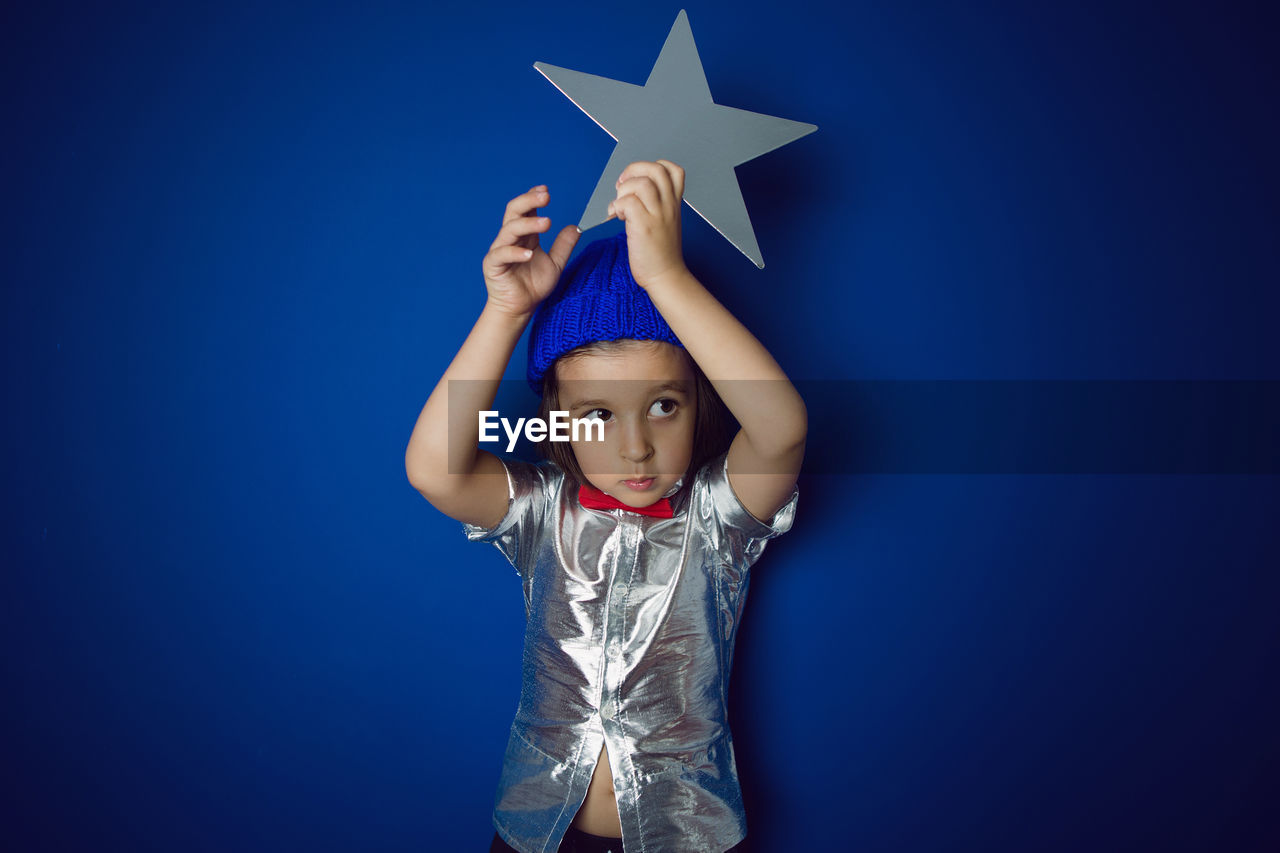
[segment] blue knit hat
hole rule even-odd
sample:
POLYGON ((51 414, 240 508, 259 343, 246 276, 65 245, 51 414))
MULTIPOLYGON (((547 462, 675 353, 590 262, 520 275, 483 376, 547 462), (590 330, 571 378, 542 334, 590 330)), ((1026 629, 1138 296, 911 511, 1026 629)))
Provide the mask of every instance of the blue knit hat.
POLYGON ((590 243, 566 267, 555 290, 542 304, 533 320, 529 340, 527 378, 535 393, 541 395, 544 375, 558 357, 578 347, 595 342, 625 339, 661 341, 682 346, 645 291, 636 284, 629 266, 625 230, 617 235, 590 243))

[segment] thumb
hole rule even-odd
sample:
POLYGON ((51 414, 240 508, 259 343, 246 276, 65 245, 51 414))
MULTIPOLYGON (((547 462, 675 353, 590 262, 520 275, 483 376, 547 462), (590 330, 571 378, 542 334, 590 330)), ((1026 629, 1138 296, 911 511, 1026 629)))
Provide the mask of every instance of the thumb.
POLYGON ((562 229, 558 234, 548 254, 559 269, 563 270, 582 232, 575 225, 569 225, 562 229))

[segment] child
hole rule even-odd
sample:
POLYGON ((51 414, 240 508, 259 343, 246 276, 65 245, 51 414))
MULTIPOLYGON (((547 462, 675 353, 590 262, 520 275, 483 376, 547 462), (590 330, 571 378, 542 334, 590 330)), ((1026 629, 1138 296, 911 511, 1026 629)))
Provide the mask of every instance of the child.
POLYGON ((470 540, 494 542, 521 574, 527 615, 521 701, 510 735, 495 807, 493 850, 532 853, 579 850, 637 853, 738 850, 747 830, 725 706, 732 651, 752 565, 771 538, 791 528, 806 433, 804 402, 769 353, 685 268, 679 239, 684 170, 669 161, 631 163, 622 174, 609 213, 625 222, 625 234, 589 245, 559 277, 580 234, 572 225, 561 230, 548 254, 538 244, 551 222, 534 214, 550 199, 541 185, 509 202, 501 229, 482 263, 489 299, 470 334, 423 408, 405 454, 410 482, 440 511, 462 522, 470 540), (532 465, 478 451, 478 413, 490 408, 513 348, 541 303, 530 334, 529 380, 544 393, 543 409, 604 420, 602 441, 583 434, 569 446, 550 444, 553 461, 532 465), (727 449, 706 446, 720 399, 742 426, 727 449))

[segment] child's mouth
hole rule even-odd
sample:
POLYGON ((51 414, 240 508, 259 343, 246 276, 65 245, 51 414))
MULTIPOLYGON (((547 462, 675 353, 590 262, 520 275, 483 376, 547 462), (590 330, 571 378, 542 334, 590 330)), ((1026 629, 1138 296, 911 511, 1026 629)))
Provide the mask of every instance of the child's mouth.
POLYGON ((644 491, 649 489, 652 485, 655 478, 651 477, 642 479, 628 480, 623 481, 627 487, 635 491, 644 491))

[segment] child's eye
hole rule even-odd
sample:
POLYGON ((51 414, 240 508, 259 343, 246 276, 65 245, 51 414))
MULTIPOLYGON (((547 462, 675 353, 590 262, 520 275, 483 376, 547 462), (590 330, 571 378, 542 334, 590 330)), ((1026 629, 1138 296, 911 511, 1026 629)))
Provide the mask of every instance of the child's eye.
POLYGON ((582 417, 584 419, 599 419, 607 422, 612 417, 612 413, 610 410, 603 408, 598 408, 587 411, 582 417))
POLYGON ((669 398, 663 398, 654 402, 651 406, 649 412, 650 416, 660 418, 669 417, 674 414, 678 407, 677 401, 669 398))

